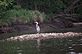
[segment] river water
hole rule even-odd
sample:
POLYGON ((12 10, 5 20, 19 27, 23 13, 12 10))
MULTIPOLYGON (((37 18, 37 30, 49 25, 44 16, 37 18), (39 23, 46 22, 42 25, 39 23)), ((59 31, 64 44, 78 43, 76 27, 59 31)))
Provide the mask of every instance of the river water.
POLYGON ((54 39, 52 38, 53 39, 41 40, 40 46, 38 48, 37 43, 37 41, 36 40, 22 41, 0 41, 0 54, 82 54, 82 38, 80 35, 79 37, 75 37, 61 38, 63 39, 59 38, 54 39))

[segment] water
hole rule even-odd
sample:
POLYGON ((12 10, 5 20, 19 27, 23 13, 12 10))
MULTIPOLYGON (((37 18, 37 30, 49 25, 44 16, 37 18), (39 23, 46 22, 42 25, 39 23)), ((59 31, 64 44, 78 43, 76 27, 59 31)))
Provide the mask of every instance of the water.
POLYGON ((82 37, 80 36, 78 37, 72 37, 68 38, 70 37, 61 39, 60 38, 54 39, 41 40, 40 42, 40 46, 38 48, 37 45, 38 47, 37 42, 36 40, 22 41, 4 41, 6 42, 0 41, 0 54, 82 54, 82 37))

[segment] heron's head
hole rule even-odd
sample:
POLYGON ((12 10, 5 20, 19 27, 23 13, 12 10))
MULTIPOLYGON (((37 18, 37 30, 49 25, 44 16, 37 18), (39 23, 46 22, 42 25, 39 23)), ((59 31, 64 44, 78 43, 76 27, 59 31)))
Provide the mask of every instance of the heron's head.
POLYGON ((34 22, 37 24, 38 24, 38 22, 34 22))

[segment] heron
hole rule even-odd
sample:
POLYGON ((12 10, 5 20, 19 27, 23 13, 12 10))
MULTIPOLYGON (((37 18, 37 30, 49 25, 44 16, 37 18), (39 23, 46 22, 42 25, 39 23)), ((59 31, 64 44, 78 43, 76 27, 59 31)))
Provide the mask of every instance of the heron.
POLYGON ((36 25, 36 29, 37 33, 40 33, 40 26, 38 24, 40 23, 36 22, 35 21, 36 25))

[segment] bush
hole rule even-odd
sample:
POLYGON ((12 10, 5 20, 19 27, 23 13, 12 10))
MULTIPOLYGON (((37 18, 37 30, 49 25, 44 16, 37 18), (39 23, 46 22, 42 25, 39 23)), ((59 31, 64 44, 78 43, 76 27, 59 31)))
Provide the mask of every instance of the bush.
POLYGON ((36 10, 32 11, 34 10, 30 10, 20 9, 18 10, 15 9, 7 11, 2 19, 4 20, 2 21, 4 21, 8 24, 16 23, 20 23, 24 24, 27 23, 31 23, 35 21, 43 22, 45 20, 43 19, 47 17, 46 16, 45 14, 40 12, 36 10))

